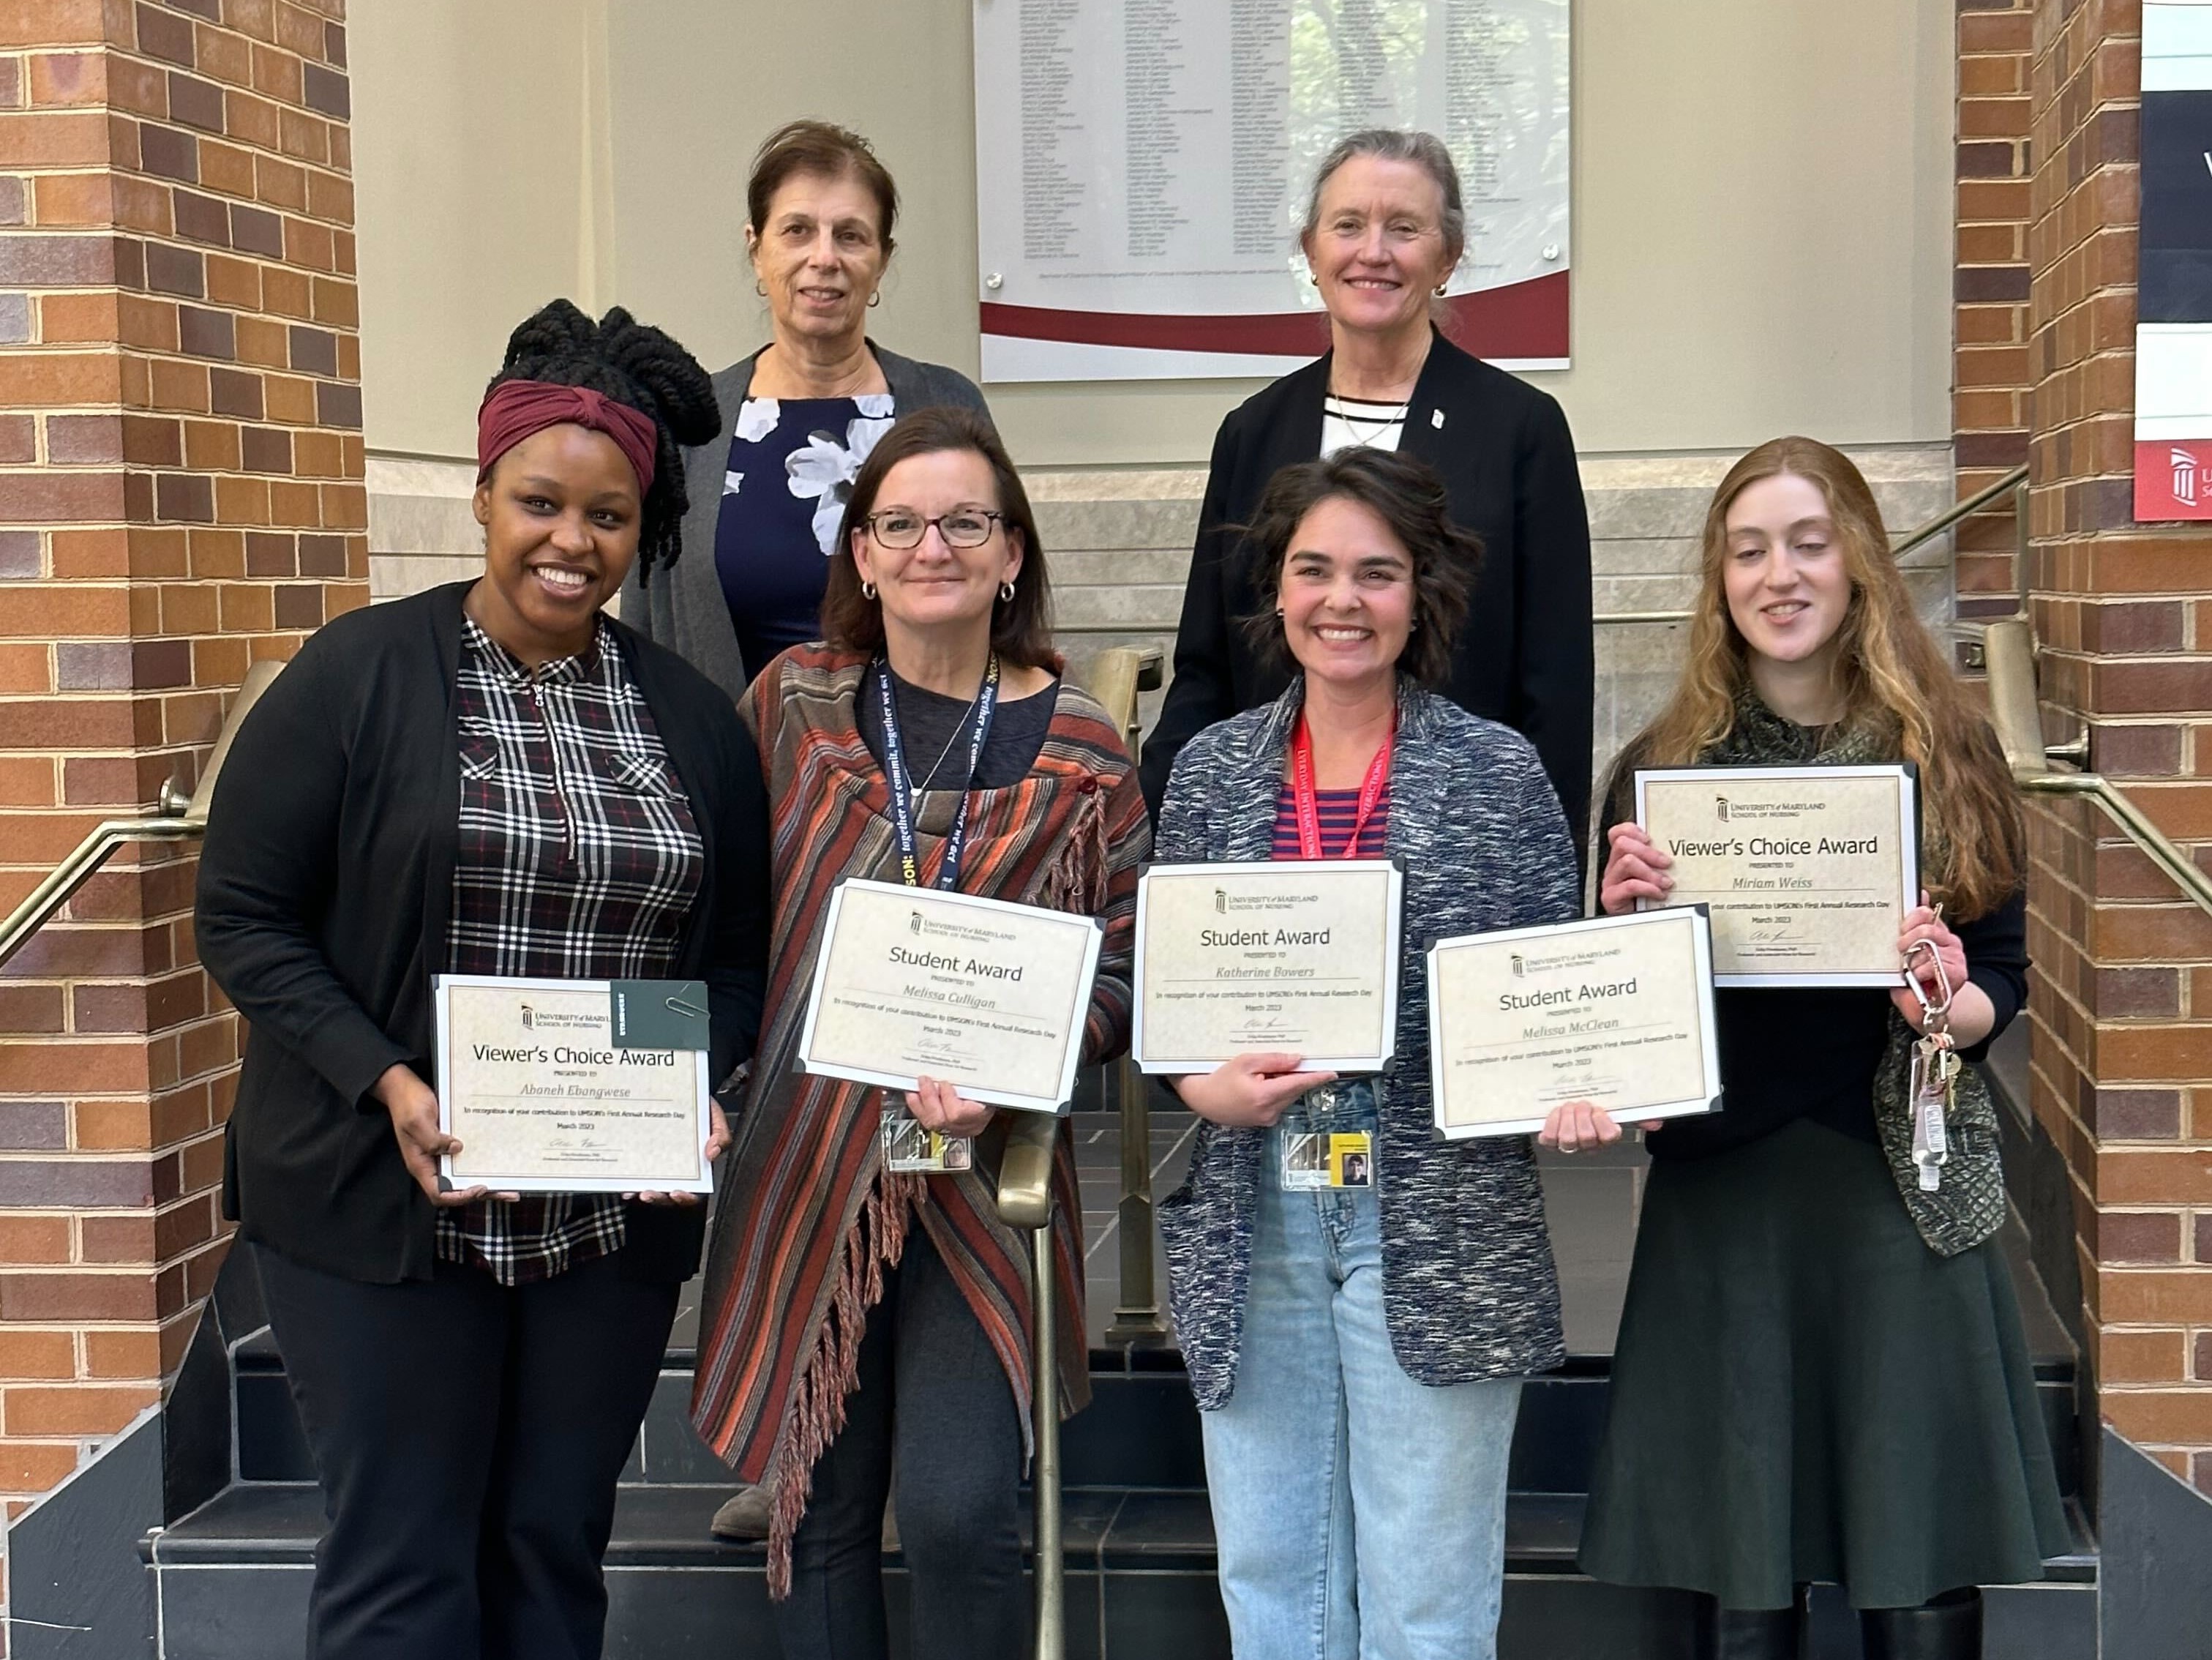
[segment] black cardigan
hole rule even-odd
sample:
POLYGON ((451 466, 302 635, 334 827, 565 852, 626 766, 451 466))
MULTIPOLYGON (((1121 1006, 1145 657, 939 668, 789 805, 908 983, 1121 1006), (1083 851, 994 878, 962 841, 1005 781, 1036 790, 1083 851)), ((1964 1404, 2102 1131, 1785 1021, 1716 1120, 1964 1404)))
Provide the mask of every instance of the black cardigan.
MULTIPOLYGON (((1417 380, 1399 448, 1434 465, 1444 481, 1455 520, 1482 538, 1484 562, 1444 694, 1467 710, 1515 727, 1534 744, 1580 844, 1589 804, 1594 689, 1589 532, 1572 440, 1564 413, 1552 397, 1437 337, 1417 380)), ((1217 435, 1175 651, 1175 672, 1158 723, 1143 747, 1142 784, 1156 819, 1176 754, 1200 731, 1230 714, 1273 702, 1288 683, 1284 672, 1262 669, 1237 623, 1257 608, 1256 593, 1233 529, 1252 519, 1266 484, 1280 468, 1319 454, 1331 359, 1328 356, 1264 388, 1225 417, 1217 435)))
MULTIPOLYGON (((386 1108, 368 1091, 387 1067, 405 1062, 434 1085, 432 976, 445 966, 459 795, 455 701, 465 582, 341 616, 311 638, 241 725, 217 785, 199 870, 196 928, 202 963, 251 1025, 237 1098, 227 1130, 224 1207, 242 1235, 310 1268, 366 1282, 427 1279, 434 1271, 434 1209, 403 1164, 386 1108)), ((752 1053, 763 1009, 769 933, 768 812, 759 762, 727 696, 673 653, 613 624, 696 819, 707 854, 702 890, 685 927, 675 974, 709 985, 712 1077, 719 1082, 752 1053)), ((696 1270, 705 1208, 630 1205, 623 1268, 632 1278, 677 1281, 696 1270)))

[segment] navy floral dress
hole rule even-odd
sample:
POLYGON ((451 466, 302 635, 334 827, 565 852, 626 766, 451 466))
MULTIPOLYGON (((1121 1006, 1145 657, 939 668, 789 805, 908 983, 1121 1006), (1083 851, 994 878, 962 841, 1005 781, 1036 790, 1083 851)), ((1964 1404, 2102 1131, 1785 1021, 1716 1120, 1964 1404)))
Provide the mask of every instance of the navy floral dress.
POLYGON ((829 568, 854 478, 876 444, 894 423, 893 398, 888 392, 826 399, 746 398, 738 410, 726 465, 715 544, 716 567, 749 678, 780 652, 820 637, 819 615, 829 568))

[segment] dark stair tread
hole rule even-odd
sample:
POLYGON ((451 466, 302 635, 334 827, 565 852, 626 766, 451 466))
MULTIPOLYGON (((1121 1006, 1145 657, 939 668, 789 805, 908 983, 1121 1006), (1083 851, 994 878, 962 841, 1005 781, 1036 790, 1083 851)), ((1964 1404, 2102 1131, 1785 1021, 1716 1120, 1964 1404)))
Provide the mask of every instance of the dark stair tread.
MULTIPOLYGON (((1206 1495, 1198 1492, 1094 1488, 1067 1493, 1063 1499, 1063 1546, 1070 1567, 1080 1569, 1212 1568, 1215 1540, 1206 1495)), ((249 1563, 301 1565, 308 1562, 324 1517, 318 1488, 298 1483, 243 1483, 233 1487, 141 1546, 148 1559, 163 1568, 249 1563)), ((708 1487, 641 1486, 620 1489, 608 1563, 631 1569, 655 1567, 760 1569, 764 1566, 764 1547, 714 1541, 707 1529, 726 1489, 708 1487)), ((1508 1498, 1506 1571, 1513 1574, 1576 1576, 1574 1556, 1585 1502, 1582 1495, 1515 1493, 1508 1498)), ((2046 1565, 2049 1582, 2094 1583, 2098 1561, 2081 1516, 2069 1501, 2075 1548, 2046 1565)))

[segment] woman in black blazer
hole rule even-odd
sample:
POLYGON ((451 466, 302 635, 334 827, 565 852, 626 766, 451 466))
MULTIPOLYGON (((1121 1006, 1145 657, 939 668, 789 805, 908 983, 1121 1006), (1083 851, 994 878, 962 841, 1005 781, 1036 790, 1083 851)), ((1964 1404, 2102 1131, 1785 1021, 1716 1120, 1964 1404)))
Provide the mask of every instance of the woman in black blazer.
MULTIPOLYGON (((704 1213, 690 1195, 441 1192, 433 1032, 433 977, 443 971, 558 978, 697 978, 708 985, 710 1077, 720 1085, 751 1055, 762 1010, 768 934, 766 800, 757 757, 727 698, 691 666, 599 612, 634 562, 672 556, 684 502, 677 448, 719 426, 706 374, 679 345, 614 310, 599 325, 559 301, 520 326, 478 417, 483 576, 339 617, 307 642, 243 725, 218 787, 200 869, 197 932, 204 963, 251 1025, 238 1098, 226 1134, 225 1207, 252 1253, 325 1494, 328 1528, 318 1548, 310 1649, 321 1660, 598 1656, 606 1608, 600 1570, 619 1473, 655 1385, 681 1283, 697 1268, 704 1213)), ((728 1136, 718 1107, 709 1158, 728 1136)))
POLYGON ((1207 725, 1277 698, 1288 682, 1250 646, 1239 623, 1257 605, 1237 529, 1251 520, 1267 483, 1281 467, 1355 444, 1401 449, 1430 463, 1445 480, 1454 520, 1481 538, 1486 556, 1444 691, 1455 704, 1518 729, 1534 745, 1581 845, 1589 795, 1594 693, 1589 535, 1571 434, 1554 398, 1456 349, 1433 328, 1429 308, 1463 252, 1464 222, 1457 173, 1442 143, 1427 134, 1376 129, 1346 138, 1322 162, 1301 242, 1329 317, 1331 352, 1258 392, 1225 418, 1217 435, 1175 651, 1174 678, 1141 761, 1145 793, 1156 817, 1176 753, 1207 725))

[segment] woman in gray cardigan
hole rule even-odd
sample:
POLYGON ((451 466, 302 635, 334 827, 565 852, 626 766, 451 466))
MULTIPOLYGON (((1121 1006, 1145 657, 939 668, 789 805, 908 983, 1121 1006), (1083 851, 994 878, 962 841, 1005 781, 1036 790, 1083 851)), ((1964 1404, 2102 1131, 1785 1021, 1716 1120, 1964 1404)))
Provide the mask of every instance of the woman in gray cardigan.
POLYGON ((1222 1588, 1237 1660, 1445 1660, 1493 1656, 1502 1571, 1506 1467, 1522 1378, 1565 1358, 1558 1291, 1533 1152, 1526 1137, 1444 1142, 1433 1134, 1424 952, 1439 937, 1568 920, 1578 915, 1576 856, 1561 807, 1529 741, 1426 689, 1449 672, 1477 547, 1449 521, 1444 486, 1425 462, 1358 447, 1279 471, 1246 534, 1261 605, 1254 636, 1304 671, 1277 702, 1207 727, 1176 757, 1154 848, 1163 863, 1351 856, 1399 858, 1405 873, 1395 1055, 1380 1075, 1339 1079, 1288 1054, 1250 1054, 1175 1084, 1202 1123, 1188 1182, 1162 1206, 1175 1320, 1201 1414, 1222 1588), (1315 1133, 1368 1136, 1369 1159, 1302 1160, 1315 1133))
POLYGON ((715 397, 732 424, 712 441, 684 452, 685 481, 691 505, 683 524, 683 545, 694 553, 652 582, 641 568, 623 588, 622 620, 680 653, 737 699, 765 663, 784 648, 820 638, 819 611, 845 502, 859 468, 897 417, 939 404, 984 410, 981 392, 956 370, 903 358, 868 340, 865 325, 893 249, 898 193, 886 168, 859 135, 823 122, 795 121, 771 134, 756 156, 748 183, 747 249, 771 318, 771 343, 713 378, 715 397))

